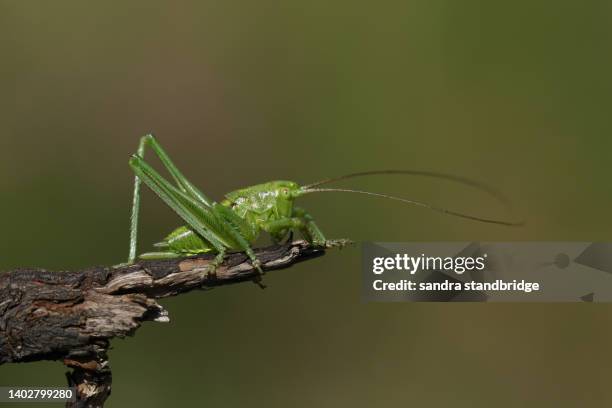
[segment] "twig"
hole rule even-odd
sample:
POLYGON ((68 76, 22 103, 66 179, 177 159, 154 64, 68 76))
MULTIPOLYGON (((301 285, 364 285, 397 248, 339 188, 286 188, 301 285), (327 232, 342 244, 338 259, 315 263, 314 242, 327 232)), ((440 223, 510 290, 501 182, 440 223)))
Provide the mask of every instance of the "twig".
MULTIPOLYGON (((21 269, 0 274, 0 364, 52 360, 60 360, 73 371, 67 374, 69 385, 76 388, 77 400, 66 405, 70 407, 102 407, 111 390, 111 372, 108 362, 107 352, 111 338, 133 335, 143 321, 169 322, 168 312, 155 300, 191 291, 252 280, 257 274, 244 253, 231 253, 213 275, 209 274, 207 266, 212 256, 206 255, 162 261, 143 261, 133 265, 116 267, 98 267, 75 272, 52 272, 41 269, 21 269)), ((300 261, 323 255, 325 250, 302 241, 255 250, 264 270, 286 268, 300 261)))

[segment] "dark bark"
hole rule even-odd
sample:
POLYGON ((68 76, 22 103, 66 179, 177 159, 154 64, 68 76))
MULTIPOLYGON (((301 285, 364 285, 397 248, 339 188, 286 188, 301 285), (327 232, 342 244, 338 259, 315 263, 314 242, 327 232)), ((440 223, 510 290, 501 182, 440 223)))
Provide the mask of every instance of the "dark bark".
MULTIPOLYGON (((169 318, 164 308, 155 299, 176 295, 190 291, 251 280, 256 276, 256 272, 243 252, 228 255, 215 274, 208 273, 207 266, 212 256, 206 255, 162 261, 142 261, 130 266, 93 268, 75 272, 52 272, 41 269, 21 269, 0 274, 0 364, 50 360, 60 360, 73 370, 67 374, 69 385, 77 388, 77 401, 66 405, 72 407, 102 407, 111 390, 111 373, 108 363, 107 352, 111 338, 133 335, 143 321, 168 322, 169 318)), ((287 268, 297 262, 325 254, 323 248, 314 247, 303 241, 255 250, 264 270, 287 268)))

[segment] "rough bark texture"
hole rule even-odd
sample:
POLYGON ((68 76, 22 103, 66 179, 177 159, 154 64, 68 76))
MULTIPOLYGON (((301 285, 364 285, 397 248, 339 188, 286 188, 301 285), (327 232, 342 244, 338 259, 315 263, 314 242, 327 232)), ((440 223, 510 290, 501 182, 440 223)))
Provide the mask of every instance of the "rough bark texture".
MULTIPOLYGON (((145 321, 168 322, 169 318, 164 308, 155 299, 176 295, 196 289, 204 289, 253 279, 256 273, 247 257, 242 252, 228 255, 214 275, 209 273, 207 266, 212 257, 207 255, 162 261, 143 261, 133 265, 118 267, 100 267, 74 272, 52 272, 41 269, 21 269, 0 274, 0 364, 46 360, 60 360, 73 370, 67 374, 69 384, 77 389, 77 401, 66 405, 70 407, 102 407, 111 390, 111 374, 106 353, 112 338, 130 336, 145 321)), ((297 262, 324 254, 324 249, 311 246, 303 240, 291 243, 255 250, 264 270, 285 268, 297 262)))

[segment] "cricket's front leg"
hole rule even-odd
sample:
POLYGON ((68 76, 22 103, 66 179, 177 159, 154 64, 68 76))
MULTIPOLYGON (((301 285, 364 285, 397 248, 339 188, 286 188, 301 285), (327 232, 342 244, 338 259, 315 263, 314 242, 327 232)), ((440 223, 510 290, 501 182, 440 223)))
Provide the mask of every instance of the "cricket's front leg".
POLYGON ((313 219, 311 215, 303 209, 299 207, 295 207, 293 211, 293 216, 301 220, 302 224, 300 230, 304 235, 308 241, 318 246, 326 246, 327 240, 322 232, 316 224, 313 219))
POLYGON ((324 235, 314 221, 311 215, 307 211, 300 207, 295 207, 293 211, 293 215, 303 220, 304 226, 302 230, 308 241, 316 245, 328 248, 335 247, 341 248, 353 242, 348 239, 340 239, 330 240, 326 239, 324 235))
POLYGON ((296 207, 293 211, 293 217, 289 218, 285 218, 273 221, 266 224, 264 229, 272 234, 285 229, 294 229, 299 230, 306 239, 306 240, 314 245, 328 248, 335 247, 343 247, 352 242, 347 239, 329 240, 327 239, 309 214, 302 208, 296 207))

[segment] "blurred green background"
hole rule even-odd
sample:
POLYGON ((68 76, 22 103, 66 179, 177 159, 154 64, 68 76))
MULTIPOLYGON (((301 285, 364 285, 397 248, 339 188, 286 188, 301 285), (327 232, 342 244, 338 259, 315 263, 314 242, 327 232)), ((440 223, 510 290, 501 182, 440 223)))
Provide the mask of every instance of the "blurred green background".
MULTIPOLYGON (((329 237, 390 241, 485 240, 610 240, 612 190, 607 183, 611 173, 612 5, 609 1, 444 1, 368 2, 316 1, 147 2, 0 1, 0 270, 26 265, 65 269, 121 262, 126 258, 132 175, 126 163, 142 134, 153 131, 191 180, 210 196, 220 198, 225 191, 271 179, 289 179, 304 183, 347 172, 384 168, 415 168, 449 172, 489 182, 512 196, 529 225, 517 229, 474 223, 379 200, 349 195, 313 195, 302 199, 329 237)), ((114 341, 110 355, 115 380, 108 407, 144 406, 389 407, 407 404, 426 407, 609 406, 612 402, 608 374, 612 359, 612 307, 594 304, 361 304, 358 246, 265 277, 270 289, 263 292, 250 283, 163 300, 173 319, 170 324, 146 323, 132 339, 114 341)), ((355 181, 347 185, 393 193, 483 215, 504 215, 485 195, 430 180, 391 177, 355 181)), ((58 362, 0 366, 0 385, 63 385, 65 368, 58 362)), ((144 197, 141 249, 146 249, 180 222, 174 214, 148 191, 144 197)))

